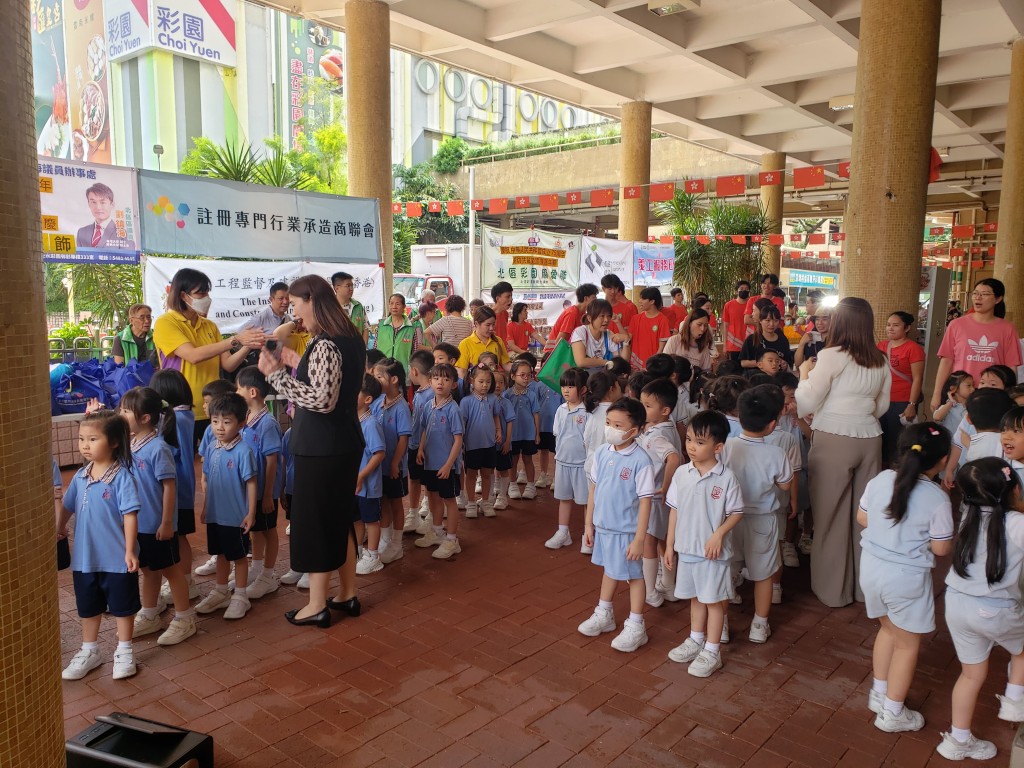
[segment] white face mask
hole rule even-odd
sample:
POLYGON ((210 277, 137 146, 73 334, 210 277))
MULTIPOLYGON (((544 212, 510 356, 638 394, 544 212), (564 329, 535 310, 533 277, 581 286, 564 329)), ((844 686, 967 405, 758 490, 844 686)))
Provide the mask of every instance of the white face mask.
POLYGON ((200 298, 189 295, 189 306, 200 315, 205 317, 210 309, 212 302, 212 298, 208 295, 200 298))
POLYGON ((622 430, 609 426, 605 426, 605 439, 607 443, 615 446, 623 444, 628 439, 627 435, 633 430, 622 430))

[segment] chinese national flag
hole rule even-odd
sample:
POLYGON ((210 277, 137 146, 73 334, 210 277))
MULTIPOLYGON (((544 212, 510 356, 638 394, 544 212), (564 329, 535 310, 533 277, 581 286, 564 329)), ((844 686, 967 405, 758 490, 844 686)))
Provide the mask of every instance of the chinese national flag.
POLYGON ((983 268, 984 264, 984 260, 971 260, 971 267, 975 269, 983 268))
POLYGON ((759 185, 763 187, 766 186, 774 186, 781 185, 784 174, 783 171, 769 171, 759 173, 759 185))
POLYGON ((846 240, 846 233, 831 233, 831 240, 834 242, 842 242, 846 240))
POLYGON ((528 208, 530 205, 530 196, 517 196, 515 199, 515 207, 518 209, 528 208))
POLYGON ((442 209, 441 201, 428 201, 428 213, 440 213, 442 209))
POLYGON ((826 243, 826 237, 824 233, 815 233, 809 235, 808 244, 822 245, 826 243))
POLYGON ((651 184, 650 189, 650 196, 649 198, 651 202, 658 202, 669 201, 673 199, 675 194, 675 184, 672 182, 651 184))
POLYGON ((746 235, 731 235, 731 242, 734 244, 743 245, 747 245, 747 239, 746 235))
POLYGON ((559 205, 558 194, 544 194, 539 196, 539 206, 541 211, 554 211, 558 209, 559 205))
POLYGON ((771 245, 782 245, 785 241, 785 236, 781 234, 768 234, 768 243, 771 245))
POLYGON ((405 205, 406 211, 406 215, 411 218, 418 218, 422 216, 422 204, 418 202, 407 202, 405 205))
POLYGON ((835 252, 835 257, 841 260, 845 256, 845 252, 841 250, 835 252))
POLYGON ((982 251, 983 250, 979 247, 971 247, 970 250, 971 255, 980 255, 982 251))
POLYGON ((725 235, 715 235, 715 239, 718 241, 723 241, 723 242, 727 239, 725 235))
POLYGON ((812 167, 794 168, 793 173, 793 183, 794 189, 805 189, 823 186, 825 182, 824 166, 810 166, 812 167))
POLYGON ((392 211, 393 215, 399 215, 403 213, 402 203, 398 202, 392 202, 392 211))
POLYGON ((674 235, 660 235, 660 244, 674 244, 674 235))
POLYGON ((474 211, 484 211, 484 199, 475 199, 471 201, 471 209, 474 211))
POLYGON ((973 237, 975 233, 975 227, 972 225, 957 225, 952 228, 952 234, 954 238, 961 239, 968 239, 973 237))
POLYGON ((983 225, 984 232, 990 233, 998 231, 998 226, 997 222, 988 222, 983 225))
POLYGON ((995 258, 996 254, 996 247, 991 245, 988 249, 988 256, 994 258, 995 258))
POLYGON ((453 217, 457 217, 465 215, 465 208, 464 201, 460 200, 450 200, 446 202, 446 211, 448 216, 453 217))
POLYGON ((850 161, 846 161, 838 164, 837 175, 842 178, 850 178, 850 161))
POLYGON ((707 245, 711 243, 711 237, 706 235, 697 235, 696 240, 702 244, 707 245))
POLYGON ((705 183, 703 179, 693 179, 685 182, 685 191, 689 194, 700 194, 705 192, 705 183))
POLYGON ((963 257, 965 254, 965 248, 951 248, 950 255, 955 258, 963 257))
POLYGON ((685 234, 681 236, 682 240, 687 242, 691 241, 693 236, 691 235, 685 234))
POLYGON ((508 206, 508 198, 494 198, 489 200, 488 209, 490 213, 497 214, 503 214, 507 212, 508 206))
POLYGON ((745 190, 745 177, 741 175, 733 175, 729 176, 716 177, 716 197, 722 197, 740 195, 744 194, 745 190))
POLYGON ((614 189, 598 189, 590 191, 590 203, 591 207, 604 207, 611 206, 614 201, 614 189))
POLYGON ((582 196, 581 192, 577 191, 572 191, 567 193, 566 194, 566 203, 572 206, 580 204, 582 200, 582 196))
POLYGON ((819 251, 816 255, 818 259, 827 259, 831 258, 831 253, 826 250, 824 251, 819 251))

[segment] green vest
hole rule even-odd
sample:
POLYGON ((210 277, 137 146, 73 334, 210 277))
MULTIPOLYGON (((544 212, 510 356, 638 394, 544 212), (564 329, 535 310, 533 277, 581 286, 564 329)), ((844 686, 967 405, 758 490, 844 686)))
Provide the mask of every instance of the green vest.
MULTIPOLYGON (((138 348, 130 324, 120 333, 121 344, 126 363, 132 359, 138 359, 138 348)), ((151 329, 146 336, 147 354, 142 360, 148 359, 156 349, 153 340, 153 333, 151 329)))
POLYGON ((403 364, 407 371, 412 353, 416 351, 414 347, 416 330, 421 327, 418 321, 414 322, 407 321, 396 329, 391 323, 393 319, 389 316, 378 325, 378 331, 376 347, 387 357, 394 358, 403 364))
POLYGON ((351 305, 352 305, 350 319, 362 335, 366 327, 366 314, 364 306, 359 302, 352 298, 351 305))

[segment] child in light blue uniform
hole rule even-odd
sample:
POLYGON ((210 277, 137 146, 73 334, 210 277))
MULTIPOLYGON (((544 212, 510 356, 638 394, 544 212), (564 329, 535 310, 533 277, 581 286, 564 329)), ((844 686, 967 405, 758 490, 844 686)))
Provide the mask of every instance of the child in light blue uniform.
POLYGON ((540 403, 537 390, 531 387, 533 370, 528 361, 517 359, 511 366, 512 387, 506 390, 503 396, 512 402, 516 413, 516 418, 512 433, 512 467, 508 494, 510 499, 524 499, 531 500, 536 498, 536 471, 532 457, 537 454, 540 441, 540 403), (516 472, 521 456, 526 483, 525 489, 520 493, 516 472))
MULTIPOLYGON (((281 504, 285 511, 286 518, 289 522, 285 531, 286 535, 290 535, 290 512, 294 487, 294 458, 289 449, 291 433, 291 427, 282 435, 282 460, 285 470, 283 491, 281 497, 281 504)), ((290 568, 280 578, 281 583, 291 585, 297 583, 306 575, 290 568)))
POLYGON ((87 464, 73 476, 65 495, 57 535, 66 538, 68 518, 77 514, 74 546, 71 557, 76 603, 82 626, 83 646, 62 673, 64 680, 79 680, 102 663, 98 646, 98 636, 103 612, 108 611, 116 618, 118 642, 114 657, 113 679, 122 679, 134 675, 137 671, 132 648, 134 617, 140 607, 138 581, 137 513, 141 506, 136 483, 130 468, 132 464, 129 429, 125 419, 112 411, 100 410, 85 417, 80 426, 78 447, 87 464))
MULTIPOLYGON (((55 518, 56 523, 59 529, 63 506, 63 484, 60 469, 55 459, 51 456, 53 479, 55 518)), ((57 543, 57 570, 63 570, 70 567, 70 550, 67 536, 59 536, 57 543)))
POLYGON ((499 417, 499 424, 501 428, 501 435, 496 441, 496 450, 495 485, 496 497, 494 503, 494 510, 505 510, 509 504, 508 492, 511 478, 510 474, 513 464, 513 459, 511 451, 512 425, 516 418, 516 414, 513 402, 503 396, 508 386, 508 377, 505 371, 499 368, 493 370, 495 381, 495 394, 498 399, 501 410, 499 417))
POLYGON ((411 410, 412 432, 409 438, 407 463, 409 480, 408 508, 406 509, 403 533, 424 535, 431 527, 427 496, 422 490, 422 466, 417 463, 417 455, 420 442, 420 426, 424 410, 432 403, 434 394, 430 384, 429 372, 434 364, 433 354, 425 350, 417 350, 410 358, 409 374, 411 384, 416 387, 413 397, 411 410))
POLYGON ((459 404, 464 426, 464 447, 466 486, 463 490, 467 498, 465 517, 472 519, 482 512, 485 517, 495 517, 495 510, 490 498, 493 474, 497 461, 496 439, 501 430, 500 421, 502 410, 498 397, 494 394, 495 386, 494 374, 488 367, 476 366, 467 374, 467 382, 470 388, 459 404), (476 498, 477 473, 480 477, 480 497, 478 502, 476 498))
POLYGON ((386 455, 386 443, 383 429, 371 411, 371 404, 381 395, 381 387, 376 378, 367 374, 363 379, 358 402, 358 413, 364 444, 357 483, 358 487, 356 498, 359 520, 355 522, 357 542, 363 542, 365 533, 366 546, 356 564, 356 574, 364 575, 382 570, 385 565, 381 562, 379 550, 381 531, 382 466, 386 455))
POLYGON ((595 636, 616 629, 612 601, 618 582, 628 582, 630 597, 630 614, 621 632, 612 642, 612 648, 624 652, 633 652, 648 641, 643 617, 645 590, 641 561, 644 541, 650 517, 651 500, 657 492, 654 467, 647 453, 635 441, 645 422, 644 406, 638 401, 623 397, 609 406, 606 419, 606 441, 588 462, 587 471, 591 485, 587 508, 584 542, 593 548, 593 563, 604 568, 598 606, 593 615, 577 629, 586 636, 595 636))
POLYGON ((382 470, 382 501, 380 558, 384 565, 402 558, 405 554, 402 545, 403 528, 405 520, 404 499, 409 494, 408 475, 408 444, 413 431, 411 410, 405 399, 406 385, 406 374, 402 363, 392 358, 386 358, 374 367, 373 374, 381 384, 382 396, 375 401, 371 409, 381 426, 385 437, 386 452, 382 470))
MULTIPOLYGON (((534 378, 530 386, 535 389, 541 406, 540 415, 540 434, 539 455, 540 473, 535 484, 538 489, 553 486, 553 473, 549 473, 551 454, 556 452, 557 447, 553 428, 555 415, 558 409, 565 401, 560 392, 556 392, 548 386, 534 378)), ((529 353, 518 356, 521 359, 526 357, 529 353)))
POLYGON ((1024 613, 1020 581, 1024 565, 1024 514, 1014 511, 1021 506, 1021 482, 1008 464, 1000 459, 990 457, 971 462, 957 473, 956 481, 964 500, 963 517, 954 550, 953 564, 946 578, 945 619, 963 670, 953 690, 953 722, 949 733, 943 733, 937 752, 948 760, 989 759, 997 755, 993 742, 977 739, 971 732, 971 719, 980 689, 987 678, 989 657, 996 643, 1007 650, 1011 657, 1005 694, 998 697, 1000 704, 998 718, 1012 722, 1024 721, 1024 613), (1005 542, 1003 553, 989 551, 990 538, 1005 542))
POLYGON ((590 416, 584 403, 587 390, 588 373, 583 368, 570 368, 561 373, 560 382, 563 402, 557 410, 552 428, 556 441, 554 482, 553 487, 555 499, 559 502, 557 531, 544 545, 551 550, 571 545, 570 525, 573 509, 585 506, 589 497, 589 486, 585 472, 586 454, 585 433, 590 416))
POLYGON ((743 431, 738 415, 739 401, 740 395, 749 388, 749 381, 742 376, 721 376, 712 380, 708 388, 708 409, 717 411, 724 414, 730 423, 730 438, 739 437, 743 431))
POLYGON ((908 425, 899 436, 896 470, 884 470, 867 484, 857 512, 858 523, 863 526, 859 579, 868 618, 881 621, 873 653, 873 681, 867 707, 876 714, 875 726, 886 733, 918 730, 924 726, 923 715, 904 706, 915 667, 921 636, 935 630, 932 572, 936 556, 951 553, 954 529, 949 498, 935 480, 947 464, 951 443, 949 432, 934 421, 908 425))

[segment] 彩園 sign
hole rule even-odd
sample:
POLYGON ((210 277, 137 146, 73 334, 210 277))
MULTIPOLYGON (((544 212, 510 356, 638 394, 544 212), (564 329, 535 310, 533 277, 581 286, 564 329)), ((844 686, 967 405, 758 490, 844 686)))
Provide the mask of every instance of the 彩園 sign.
POLYGON ((104 14, 107 36, 107 58, 112 61, 139 55, 153 49, 165 50, 175 54, 228 67, 236 67, 235 0, 104 0, 104 14))

